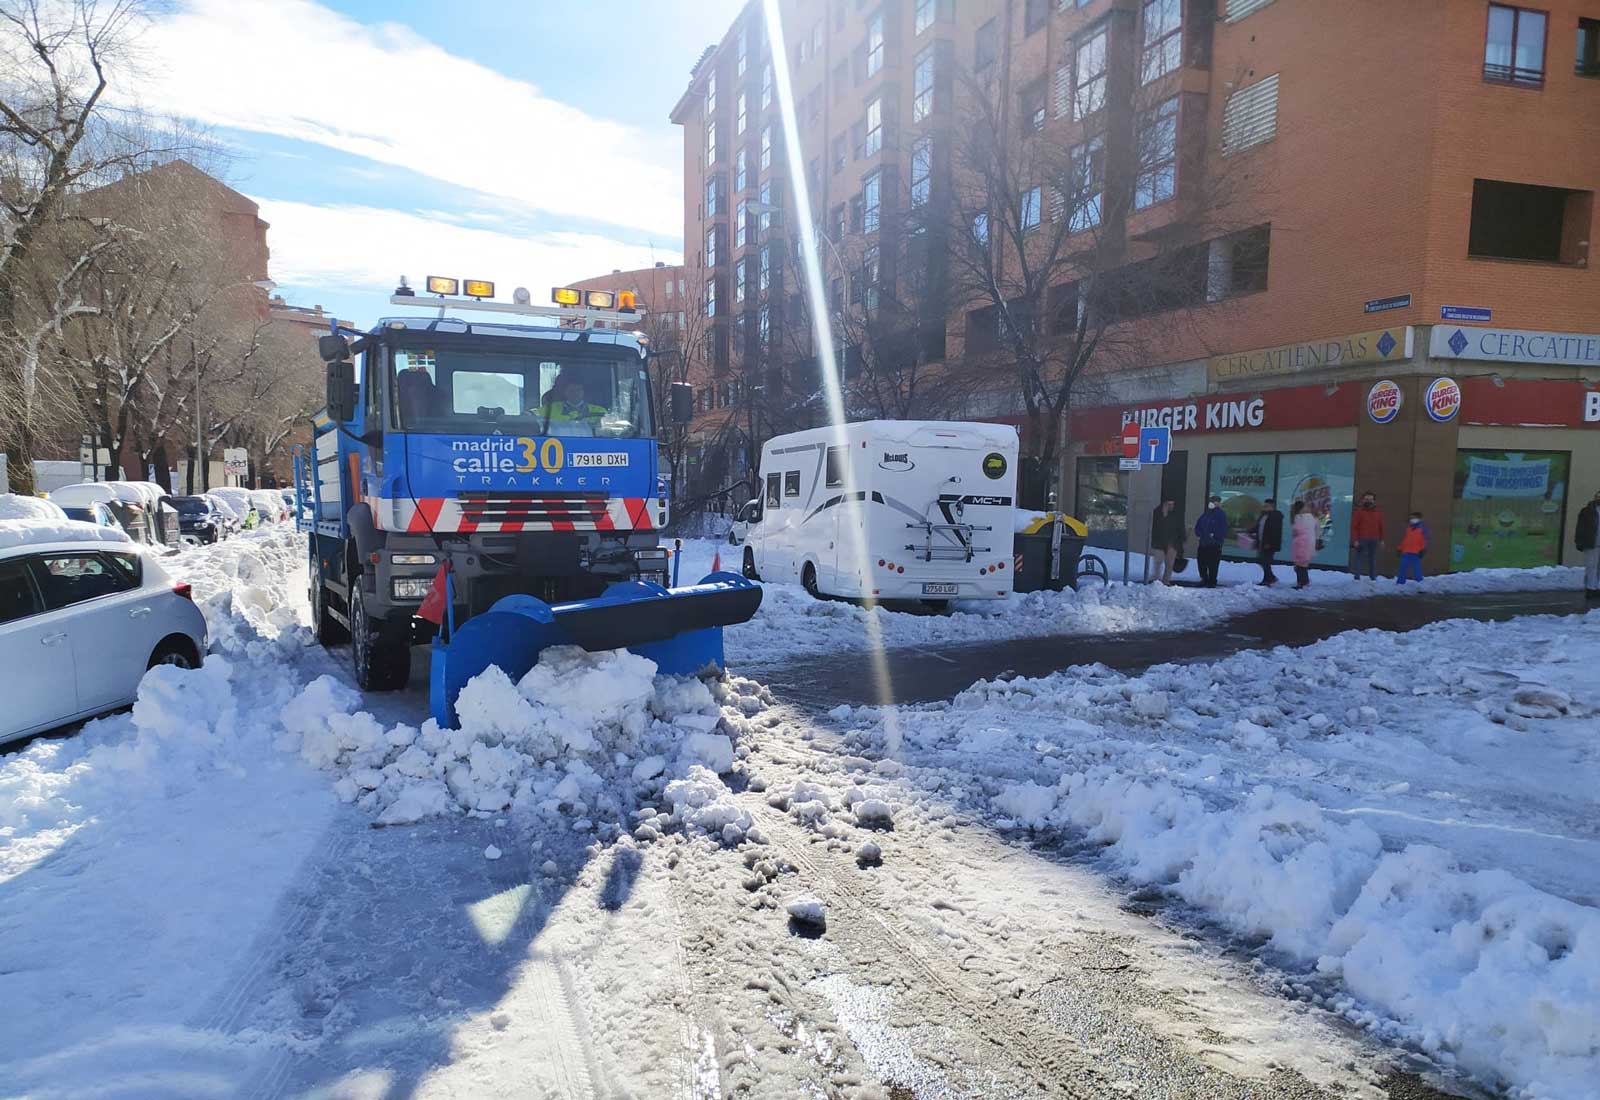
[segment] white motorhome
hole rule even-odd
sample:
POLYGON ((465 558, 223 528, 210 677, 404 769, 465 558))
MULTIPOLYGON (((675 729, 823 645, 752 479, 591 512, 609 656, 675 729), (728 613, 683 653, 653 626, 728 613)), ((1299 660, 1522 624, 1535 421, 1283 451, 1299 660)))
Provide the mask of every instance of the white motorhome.
POLYGON ((842 429, 818 428, 774 438, 764 445, 761 460, 762 496, 747 503, 739 518, 745 533, 745 573, 769 581, 798 582, 815 595, 881 600, 995 599, 1012 592, 1013 524, 1019 443, 1014 427, 983 423, 880 420, 848 424, 842 429))

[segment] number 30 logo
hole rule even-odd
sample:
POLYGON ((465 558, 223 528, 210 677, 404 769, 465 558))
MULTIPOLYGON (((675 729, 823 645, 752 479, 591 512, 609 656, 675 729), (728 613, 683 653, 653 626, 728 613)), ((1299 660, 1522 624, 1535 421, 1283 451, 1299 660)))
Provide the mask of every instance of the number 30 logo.
POLYGON ((516 468, 518 472, 531 472, 538 470, 548 473, 555 473, 563 469, 565 456, 563 446, 558 438, 547 438, 541 443, 531 438, 523 437, 518 440, 522 448, 522 461, 516 468))

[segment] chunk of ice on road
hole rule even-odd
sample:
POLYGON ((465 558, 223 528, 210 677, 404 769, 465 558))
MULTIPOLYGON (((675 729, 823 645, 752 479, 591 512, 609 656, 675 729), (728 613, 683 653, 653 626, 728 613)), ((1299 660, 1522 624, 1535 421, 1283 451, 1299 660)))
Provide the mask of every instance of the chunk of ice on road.
POLYGON ((1138 692, 1132 696, 1132 706, 1136 715, 1146 718, 1163 718, 1168 715, 1170 706, 1169 694, 1165 691, 1138 692))
POLYGON ((485 859, 492 861, 500 859, 503 853, 499 847, 491 844, 485 848, 483 854, 485 859))
POLYGON ((1023 825, 1033 828, 1043 828, 1059 802, 1059 790, 1054 786, 1043 786, 1030 781, 1007 785, 993 800, 996 807, 1023 825))
POLYGON ((826 909, 824 904, 819 898, 809 895, 799 895, 785 902, 785 910, 792 919, 803 924, 821 927, 826 924, 826 909))
POLYGON ((658 776, 666 769, 666 758, 660 755, 652 755, 641 760, 635 764, 632 770, 632 778, 635 783, 640 783, 658 776))
POLYGON ((429 780, 405 787, 396 799, 378 817, 378 823, 384 825, 411 824, 429 817, 445 815, 455 811, 455 802, 446 786, 438 780, 429 780))
POLYGON ((683 761, 703 766, 718 774, 731 771, 733 763, 733 747, 731 739, 727 735, 700 731, 687 734, 683 741, 681 756, 683 761))

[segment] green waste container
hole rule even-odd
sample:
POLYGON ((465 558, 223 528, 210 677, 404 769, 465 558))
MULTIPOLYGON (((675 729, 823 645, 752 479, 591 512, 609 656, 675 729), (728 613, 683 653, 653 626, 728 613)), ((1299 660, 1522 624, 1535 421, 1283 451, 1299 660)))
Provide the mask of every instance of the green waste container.
POLYGON ((1081 521, 1060 512, 1021 514, 1014 538, 1014 591, 1022 592, 1076 588, 1078 563, 1086 542, 1087 528, 1081 521))

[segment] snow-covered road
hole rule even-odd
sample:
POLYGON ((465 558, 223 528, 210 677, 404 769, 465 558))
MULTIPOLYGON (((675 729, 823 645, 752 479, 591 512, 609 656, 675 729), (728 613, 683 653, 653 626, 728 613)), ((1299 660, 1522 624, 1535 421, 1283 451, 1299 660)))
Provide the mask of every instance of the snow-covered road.
MULTIPOLYGON (((556 657, 522 685, 487 677, 463 710, 464 732, 431 729, 420 690, 362 700, 350 690, 344 656, 308 645, 302 543, 290 532, 269 530, 179 556, 211 624, 216 651, 200 673, 152 673, 135 709, 0 758, 0 1003, 27 1006, 0 1030, 0 1097, 922 1097, 1416 1097, 1430 1094, 1400 1067, 1539 1100, 1587 1100, 1600 1065, 1600 960, 1595 659, 1600 656, 1600 615, 1342 635, 1305 650, 1252 653, 1125 676, 1085 665, 1041 680, 978 685, 947 703, 818 713, 737 676, 709 692, 610 655, 556 657)), ((879 614, 892 645, 984 635, 1209 622, 1252 605, 1305 597, 1243 588, 1210 593, 1142 589, 939 617, 879 614)), ((864 612, 771 587, 759 620, 729 633, 730 656, 858 646, 864 612)))

